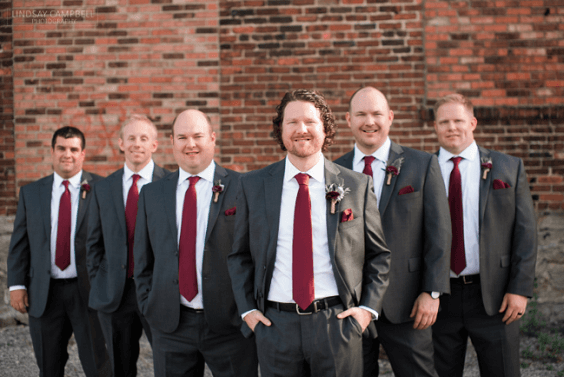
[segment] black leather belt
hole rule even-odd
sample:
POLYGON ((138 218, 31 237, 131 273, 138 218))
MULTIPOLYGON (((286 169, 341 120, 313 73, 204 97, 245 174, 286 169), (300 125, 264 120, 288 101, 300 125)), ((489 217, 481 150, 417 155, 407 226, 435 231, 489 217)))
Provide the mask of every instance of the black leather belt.
POLYGON ((313 301, 305 310, 301 310, 297 304, 293 303, 284 303, 269 301, 267 301, 267 306, 282 311, 291 312, 295 312, 300 315, 310 315, 337 305, 342 303, 338 296, 329 297, 313 301))
POLYGON ((204 309, 197 309, 189 307, 182 305, 180 305, 181 311, 183 311, 188 312, 201 314, 204 313, 204 309))
POLYGON ((77 282, 77 277, 73 277, 75 278, 51 278, 51 281, 56 283, 63 284, 68 284, 77 282))
POLYGON ((479 284, 480 282, 480 277, 479 273, 474 275, 466 275, 460 276, 457 278, 450 278, 451 285, 452 283, 464 285, 473 284, 479 284))

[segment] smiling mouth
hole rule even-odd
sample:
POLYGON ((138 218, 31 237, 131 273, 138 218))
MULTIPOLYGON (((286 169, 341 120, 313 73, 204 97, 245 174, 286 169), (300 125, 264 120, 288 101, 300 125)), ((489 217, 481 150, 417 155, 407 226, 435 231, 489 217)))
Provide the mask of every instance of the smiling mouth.
POLYGON ((376 133, 379 131, 377 130, 362 130, 362 132, 372 134, 372 133, 376 133))

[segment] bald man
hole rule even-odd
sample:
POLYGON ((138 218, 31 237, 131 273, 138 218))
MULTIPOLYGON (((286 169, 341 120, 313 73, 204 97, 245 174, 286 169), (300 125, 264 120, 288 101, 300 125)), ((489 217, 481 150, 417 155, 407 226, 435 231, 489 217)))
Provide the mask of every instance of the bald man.
POLYGON ((384 94, 372 87, 364 87, 352 95, 346 117, 356 142, 354 150, 339 158, 336 163, 358 172, 362 172, 372 177, 386 241, 391 252, 390 285, 384 297, 381 316, 375 322, 378 334, 378 339, 364 339, 363 349, 364 359, 364 376, 377 376, 379 343, 383 344, 396 376, 437 376, 434 366, 432 335, 430 326, 435 322, 439 306, 439 295, 450 291, 449 276, 451 229, 448 203, 437 157, 428 153, 401 146, 391 141, 389 135, 394 115, 384 94))
POLYGON ((258 361, 254 338, 246 339, 241 330, 250 332, 237 313, 226 262, 227 256, 231 250, 236 210, 235 201, 240 174, 217 165, 213 160, 216 136, 206 115, 196 110, 186 110, 178 115, 173 124, 171 139, 174 157, 180 169, 157 182, 144 187, 140 196, 134 243, 135 270, 134 275, 140 309, 151 327, 153 338, 154 369, 156 376, 197 376, 202 359, 207 363, 215 377, 258 376, 258 361))

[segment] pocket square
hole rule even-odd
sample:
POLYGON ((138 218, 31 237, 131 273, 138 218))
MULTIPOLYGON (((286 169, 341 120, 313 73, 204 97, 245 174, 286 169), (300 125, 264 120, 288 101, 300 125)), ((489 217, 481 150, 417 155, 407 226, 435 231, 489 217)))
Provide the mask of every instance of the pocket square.
POLYGON ((351 209, 350 208, 343 211, 341 219, 341 222, 345 222, 352 221, 354 218, 354 216, 351 209))
POLYGON ((510 188, 510 185, 506 183, 499 179, 495 179, 493 182, 493 186, 494 190, 509 188, 510 188))
POLYGON ((403 187, 403 188, 399 190, 398 195, 402 195, 407 194, 415 192, 414 191, 413 187, 410 184, 409 186, 403 187))
POLYGON ((225 216, 231 216, 236 214, 236 207, 232 207, 234 208, 231 208, 225 211, 225 216))

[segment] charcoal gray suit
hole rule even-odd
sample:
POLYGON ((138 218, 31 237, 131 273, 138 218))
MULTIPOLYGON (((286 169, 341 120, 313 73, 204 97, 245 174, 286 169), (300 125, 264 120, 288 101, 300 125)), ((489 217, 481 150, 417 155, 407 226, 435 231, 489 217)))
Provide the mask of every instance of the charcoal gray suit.
MULTIPOLYGON (((114 377, 136 376, 136 365, 139 354, 139 339, 144 329, 150 342, 151 340, 151 331, 145 320, 138 310, 133 280, 127 279, 128 261, 128 244, 123 193, 123 179, 124 169, 121 168, 97 184, 89 211, 89 220, 87 244, 87 253, 88 269, 92 285, 89 303, 90 307, 98 310, 113 368, 114 377)), ((153 171, 153 181, 163 178, 169 171, 155 165, 153 171)))
POLYGON ((435 346, 435 364, 440 376, 462 376, 467 340, 469 335, 477 352, 482 376, 519 376, 519 320, 507 325, 502 322, 503 313, 498 313, 505 293, 510 293, 532 298, 533 292, 537 246, 536 216, 522 159, 479 147, 480 158, 491 158, 492 167, 485 180, 480 176, 479 191, 479 277, 473 284, 461 284, 459 279, 451 279, 451 295, 441 297, 441 311, 433 328, 433 338, 435 346), (494 180, 500 180, 510 186, 502 189, 494 189, 494 180))
MULTIPOLYGON (((328 203, 326 216, 329 252, 341 305, 314 314, 305 319, 311 328, 327 333, 332 342, 318 345, 329 349, 333 346, 339 347, 340 341, 332 336, 350 338, 350 345, 358 348, 351 353, 334 350, 328 352, 327 357, 350 371, 361 370, 361 327, 351 316, 343 320, 336 319, 336 314, 351 307, 366 306, 380 313, 384 294, 388 284, 388 273, 390 265, 390 253, 386 246, 371 182, 367 177, 336 165, 325 159, 325 185, 335 184, 351 190, 336 206, 336 213, 331 215, 328 203), (352 210, 353 220, 341 223, 343 212, 347 209, 352 210)), ((259 170, 248 173, 241 178, 237 202, 237 215, 233 251, 229 256, 228 263, 239 314, 258 309, 274 322, 270 328, 259 323, 255 329, 262 374, 292 373, 294 366, 286 364, 282 358, 286 345, 285 336, 291 337, 293 333, 280 333, 279 329, 298 318, 296 313, 281 312, 267 307, 267 303, 276 257, 285 164, 286 159, 259 170)), ((337 375, 343 375, 341 369, 337 375)))
MULTIPOLYGON (((89 191, 80 193, 74 240, 77 279, 51 279, 51 262, 50 240, 51 234, 51 199, 54 176, 53 174, 20 188, 20 195, 8 259, 8 286, 24 285, 27 289, 29 300, 30 331, 38 364, 43 376, 62 376, 68 356, 66 349, 70 336, 74 332, 82 365, 86 376, 111 375, 109 361, 96 312, 88 309, 88 298, 90 286, 86 265, 86 239, 87 219, 86 212, 93 194, 89 191), (74 302, 76 306, 74 310, 66 311, 61 309, 62 303, 74 302), (55 289, 58 297, 53 296, 55 289)), ((103 177, 83 171, 80 182, 85 182, 93 187, 103 177)))
MULTIPOLYGON (((433 363, 432 329, 418 330, 413 329, 413 319, 409 317, 416 299, 422 292, 450 293, 449 279, 450 261, 451 227, 448 203, 439 165, 435 155, 401 146, 392 142, 388 159, 388 165, 400 158, 404 158, 399 175, 392 178, 389 186, 384 179, 380 202, 378 204, 386 241, 391 252, 390 284, 383 301, 382 318, 375 322, 379 338, 375 339, 364 339, 364 376, 377 376, 379 343, 383 344, 396 376, 436 376, 433 363), (411 187, 413 192, 404 193, 400 190, 411 187)), ((334 161, 339 165, 353 169, 354 150, 334 161)))
POLYGON ((179 176, 178 170, 157 182, 146 185, 142 190, 140 197, 134 244, 135 264, 134 275, 140 309, 150 325, 154 335, 155 375, 194 375, 191 365, 195 363, 195 358, 203 357, 215 375, 221 375, 215 371, 217 360, 229 361, 231 372, 226 375, 253 376, 258 372, 255 341, 246 339, 241 334, 241 326, 250 331, 237 312, 226 263, 227 255, 231 250, 235 217, 235 202, 237 186, 240 174, 215 164, 214 182, 220 181, 224 187, 216 202, 211 201, 205 240, 202 275, 203 314, 181 306, 179 287, 179 250, 177 242, 178 231, 176 221, 176 193, 179 176), (195 334, 202 334, 206 341, 215 344, 209 349, 204 350, 190 343, 195 334), (189 352, 181 352, 188 342, 189 352), (157 341, 162 341, 161 346, 157 345, 157 341))

